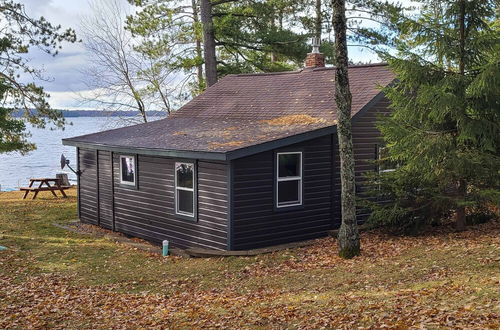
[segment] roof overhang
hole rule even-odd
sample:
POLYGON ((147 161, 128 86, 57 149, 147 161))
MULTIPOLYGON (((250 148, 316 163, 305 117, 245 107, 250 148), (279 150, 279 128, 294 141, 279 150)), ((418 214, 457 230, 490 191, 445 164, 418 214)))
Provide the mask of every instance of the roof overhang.
POLYGON ((296 134, 291 136, 247 147, 228 152, 227 155, 227 159, 230 160, 241 158, 252 155, 258 153, 280 148, 312 139, 331 134, 336 132, 336 126, 330 126, 321 128, 303 133, 296 134))
POLYGON ((227 160, 226 153, 220 152, 193 151, 183 150, 150 149, 150 148, 125 147, 109 145, 81 142, 64 139, 62 141, 63 145, 81 148, 109 151, 120 153, 125 153, 146 155, 155 156, 161 156, 179 158, 191 158, 195 159, 218 160, 227 160))
POLYGON ((69 139, 62 139, 63 145, 87 149, 110 151, 119 153, 123 153, 180 158, 228 161, 279 148, 337 132, 336 131, 336 126, 331 126, 322 128, 263 143, 227 152, 192 151, 182 150, 151 149, 147 148, 125 147, 74 141, 69 139))
MULTIPOLYGON (((372 108, 382 100, 385 96, 385 94, 381 91, 358 111, 351 119, 351 122, 356 122, 359 118, 363 116, 363 114, 372 108)), ((391 86, 394 82, 394 81, 390 84, 391 86)))

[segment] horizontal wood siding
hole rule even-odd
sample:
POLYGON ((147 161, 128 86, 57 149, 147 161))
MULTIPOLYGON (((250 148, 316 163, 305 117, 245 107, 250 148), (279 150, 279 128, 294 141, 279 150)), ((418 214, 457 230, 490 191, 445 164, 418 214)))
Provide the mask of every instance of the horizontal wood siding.
POLYGON ((233 224, 232 231, 233 249, 238 250, 254 248, 314 238, 325 235, 328 229, 332 228, 331 195, 332 191, 331 180, 332 163, 331 136, 327 136, 293 145, 285 149, 265 152, 235 160, 232 165, 232 184, 233 224), (303 151, 303 207, 295 210, 274 210, 275 156, 276 151, 303 151))
POLYGON ((113 229, 113 185, 112 181, 113 177, 112 172, 112 163, 111 152, 107 151, 98 151, 98 174, 99 196, 98 194, 99 202, 99 224, 103 227, 109 229, 113 229))
MULTIPOLYGON (((376 126, 378 115, 389 114, 389 101, 384 98, 368 110, 363 113, 358 114, 353 121, 352 130, 352 136, 354 152, 354 169, 356 177, 356 193, 359 197, 363 197, 363 193, 365 180, 364 176, 366 172, 377 170, 377 166, 372 162, 377 158, 376 149, 377 145, 381 142, 381 135, 376 126)), ((334 166, 339 174, 334 176, 334 193, 333 191, 335 225, 339 227, 342 220, 341 207, 340 160, 338 152, 338 142, 337 135, 333 135, 332 137, 336 152, 334 156, 334 166)), ((363 222, 369 214, 367 210, 360 207, 357 208, 358 221, 363 222)))
POLYGON ((97 166, 96 151, 88 149, 79 149, 79 154, 78 165, 81 172, 79 179, 79 200, 80 220, 85 223, 98 224, 98 204, 97 173, 97 166))
POLYGON ((341 223, 341 189, 340 166, 340 162, 339 149, 338 138, 337 134, 332 134, 331 138, 333 146, 332 168, 334 169, 332 175, 332 209, 333 227, 339 227, 341 223))
POLYGON ((174 198, 174 167, 175 159, 140 155, 137 156, 138 184, 137 188, 120 185, 119 170, 119 154, 114 154, 114 185, 115 229, 120 232, 139 237, 158 243, 166 239, 170 241, 172 246, 184 248, 189 247, 199 247, 223 250, 227 248, 227 167, 225 163, 199 161, 197 166, 198 180, 198 221, 181 219, 175 215, 174 198))
MULTIPOLYGON (((358 196, 363 197, 364 185, 366 181, 364 173, 377 170, 377 166, 373 162, 377 156, 377 145, 382 142, 380 131, 376 128, 376 123, 379 116, 390 114, 389 101, 384 98, 367 111, 361 114, 353 121, 353 138, 355 162, 356 190, 358 196)), ((366 210, 358 207, 357 211, 358 217, 358 221, 364 221, 369 214, 366 210)))
MULTIPOLYGON (((388 107, 389 103, 387 99, 383 99, 368 110, 363 113, 358 114, 353 121, 352 130, 353 143, 355 163, 355 168, 356 190, 358 196, 362 197, 362 193, 364 189, 363 183, 365 182, 364 176, 366 172, 378 170, 376 166, 373 162, 376 158, 376 147, 381 141, 381 133, 376 127, 376 122, 379 114, 389 114, 388 107)), ((334 202, 334 211, 335 225, 340 227, 341 221, 341 188, 340 175, 339 173, 334 176, 334 194, 333 198, 334 202)), ((339 172, 340 166, 340 162, 338 150, 338 140, 335 134, 333 140, 335 145, 334 166, 339 172)), ((357 209, 358 221, 363 222, 369 214, 365 209, 358 207, 357 209)))

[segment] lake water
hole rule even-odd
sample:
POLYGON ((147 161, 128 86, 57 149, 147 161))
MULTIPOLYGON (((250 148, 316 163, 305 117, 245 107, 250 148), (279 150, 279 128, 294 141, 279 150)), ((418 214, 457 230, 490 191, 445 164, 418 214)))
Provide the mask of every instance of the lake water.
POLYGON ((65 130, 54 130, 29 128, 32 135, 33 136, 29 139, 37 145, 37 150, 31 152, 23 156, 18 153, 8 153, 0 154, 0 191, 4 191, 15 190, 22 186, 28 186, 30 178, 37 177, 54 177, 58 173, 67 173, 71 183, 76 183, 76 175, 67 168, 60 170, 60 157, 62 153, 70 160, 70 165, 76 170, 76 148, 62 145, 61 139, 66 138, 103 131, 108 129, 132 125, 131 121, 125 121, 124 119, 108 117, 78 117, 67 119, 74 125, 67 125, 65 130))

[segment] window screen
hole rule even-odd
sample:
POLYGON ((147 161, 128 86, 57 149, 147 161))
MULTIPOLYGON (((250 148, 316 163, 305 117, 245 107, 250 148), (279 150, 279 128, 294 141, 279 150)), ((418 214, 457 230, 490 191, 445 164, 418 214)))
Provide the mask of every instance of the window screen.
POLYGON ((377 149, 379 164, 378 162, 378 167, 379 173, 390 172, 394 171, 398 167, 397 163, 393 162, 394 161, 389 160, 389 149, 385 146, 377 145, 378 151, 377 149))
POLYGON ((133 156, 120 156, 120 171, 121 175, 120 178, 120 182, 123 184, 135 185, 136 174, 135 171, 135 157, 133 156))
POLYGON ((194 186, 195 188, 195 169, 193 163, 175 163, 175 189, 176 209, 176 213, 179 214, 194 217, 195 203, 194 186))
POLYGON ((277 179, 276 186, 277 206, 278 208, 283 207, 301 205, 302 203, 302 153, 300 152, 277 153, 277 179))

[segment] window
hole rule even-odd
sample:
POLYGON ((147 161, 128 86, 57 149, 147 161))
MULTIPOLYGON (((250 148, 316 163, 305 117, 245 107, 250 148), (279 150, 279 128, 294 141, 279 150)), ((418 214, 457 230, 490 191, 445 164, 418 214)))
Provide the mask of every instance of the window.
POLYGON ((129 156, 121 155, 120 158, 120 183, 122 184, 131 185, 135 186, 136 182, 136 176, 135 157, 133 156, 129 156))
POLYGON ((176 214, 182 215, 190 217, 194 217, 195 213, 195 168, 193 163, 186 163, 177 162, 175 165, 175 202, 176 214))
POLYGON ((395 169, 397 168, 397 164, 392 161, 389 160, 389 149, 385 146, 377 145, 377 158, 379 162, 378 163, 378 169, 379 173, 391 172, 396 170, 395 169))
POLYGON ((277 178, 276 187, 276 198, 277 200, 276 204, 278 208, 293 206, 302 205, 302 152, 284 152, 282 153, 277 153, 277 164, 276 169, 277 173, 276 178, 277 178))

